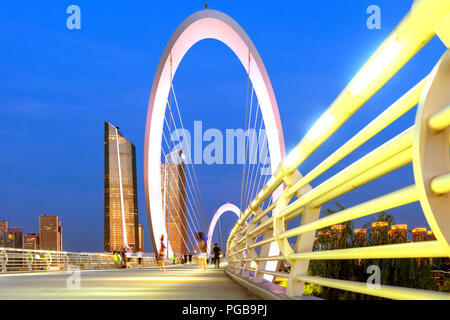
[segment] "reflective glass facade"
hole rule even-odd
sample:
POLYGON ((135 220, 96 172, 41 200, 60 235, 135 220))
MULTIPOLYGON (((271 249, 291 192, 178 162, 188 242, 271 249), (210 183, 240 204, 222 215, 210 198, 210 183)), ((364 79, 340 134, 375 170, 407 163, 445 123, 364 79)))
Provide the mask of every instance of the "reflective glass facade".
POLYGON ((183 164, 170 164, 166 163, 161 165, 161 184, 163 203, 165 203, 166 211, 169 215, 169 219, 165 218, 169 241, 173 252, 178 255, 183 255, 188 253, 187 242, 188 244, 187 229, 186 202, 185 179, 185 172, 183 164))
POLYGON ((120 157, 120 169, 121 177, 125 226, 126 242, 132 251, 137 251, 139 242, 138 235, 137 183, 136 180, 136 159, 135 148, 133 144, 123 137, 121 133, 111 124, 105 122, 105 133, 104 142, 105 152, 104 185, 104 249, 107 253, 116 250, 121 250, 126 247, 124 239, 122 209, 120 187, 118 153, 120 157), (119 146, 117 148, 117 135, 118 137, 119 146))

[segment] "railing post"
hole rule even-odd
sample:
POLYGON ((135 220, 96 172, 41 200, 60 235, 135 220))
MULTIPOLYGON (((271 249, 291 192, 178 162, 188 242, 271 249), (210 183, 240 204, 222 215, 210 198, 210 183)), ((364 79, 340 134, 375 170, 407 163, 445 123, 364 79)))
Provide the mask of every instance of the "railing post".
POLYGON ((0 258, 0 262, 2 269, 3 272, 7 272, 8 255, 7 254, 5 249, 3 249, 1 253, 0 251, 0 256, 3 258, 0 258))
MULTIPOLYGON (((247 259, 249 258, 253 260, 245 262, 245 267, 243 275, 246 278, 250 277, 250 272, 249 268, 251 268, 251 262, 257 257, 257 253, 256 252, 253 248, 249 248, 250 245, 254 243, 256 238, 251 236, 248 236, 248 233, 256 227, 256 223, 252 219, 249 224, 245 233, 246 233, 245 238, 246 236, 245 244, 247 248, 247 259)), ((257 210, 253 212, 254 216, 255 216, 261 213, 262 211, 259 207, 257 210)))
MULTIPOLYGON (((241 274, 243 277, 246 269, 240 269, 239 267, 245 268, 245 263, 242 261, 245 257, 245 251, 243 251, 241 252, 236 254, 237 257, 236 258, 240 261, 236 264, 238 265, 237 274, 241 274)), ((235 246, 237 251, 241 250, 245 248, 245 242, 243 245, 242 242, 240 244, 236 244, 235 246)), ((239 230, 238 231, 239 233, 239 230)))
POLYGON ((67 269, 68 268, 69 260, 68 253, 65 253, 64 256, 64 269, 67 269))
MULTIPOLYGON (((299 274, 306 274, 308 270, 309 260, 297 260, 288 262, 292 264, 291 265, 286 291, 286 295, 290 297, 301 296, 303 295, 304 281, 297 281, 295 277, 299 274)), ((282 254, 287 260, 290 253, 311 252, 313 247, 314 242, 315 230, 314 231, 310 231, 298 236, 296 241, 295 252, 290 246, 287 239, 281 240, 277 240, 278 245, 282 254)), ((291 199, 283 193, 278 200, 277 206, 274 213, 274 236, 286 229, 286 223, 284 217, 280 219, 276 219, 276 213, 288 205, 291 199)), ((320 214, 320 207, 314 208, 308 205, 303 211, 300 226, 314 221, 318 219, 320 214)), ((286 190, 287 190, 303 177, 297 170, 292 173, 287 175, 283 179, 287 186, 286 190)), ((312 190, 311 185, 305 185, 295 194, 299 198, 312 190)))
POLYGON ((27 266, 28 271, 32 271, 32 265, 33 255, 29 252, 24 253, 25 259, 27 266))
POLYGON ((52 257, 50 253, 49 252, 45 252, 46 258, 47 256, 46 260, 47 270, 50 270, 51 265, 52 261, 52 257))
MULTIPOLYGON (((260 272, 266 270, 267 261, 257 261, 256 264, 256 268, 255 275, 253 279, 253 282, 258 283, 262 283, 264 278, 264 272, 260 272)), ((260 247, 259 257, 265 257, 269 255, 271 243, 267 243, 269 244, 265 244, 260 247)), ((265 231, 263 235, 263 240, 267 239, 273 236, 273 228, 269 227, 265 230, 265 231)), ((266 215, 260 219, 260 223, 264 223, 265 222, 269 219, 266 215)))
MULTIPOLYGON (((290 297, 301 296, 303 295, 303 290, 305 282, 296 280, 296 276, 300 274, 307 274, 308 269, 310 260, 303 260, 289 261, 291 264, 291 269, 289 274, 287 286, 286 291, 286 295, 290 297)), ((312 251, 314 243, 315 231, 310 231, 302 234, 297 237, 295 248, 295 253, 310 252, 312 251)), ((308 206, 304 211, 302 216, 300 225, 304 225, 308 223, 312 222, 318 219, 320 214, 320 208, 313 208, 308 206)))

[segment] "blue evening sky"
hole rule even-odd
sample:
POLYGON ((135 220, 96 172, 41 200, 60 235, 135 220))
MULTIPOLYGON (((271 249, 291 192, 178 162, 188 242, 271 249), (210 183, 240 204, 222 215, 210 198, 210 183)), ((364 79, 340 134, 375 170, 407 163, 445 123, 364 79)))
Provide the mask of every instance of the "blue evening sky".
MULTIPOLYGON (((65 251, 103 251, 103 138, 103 120, 119 126, 124 136, 136 145, 137 154, 139 220, 145 225, 146 251, 152 251, 148 235, 143 180, 143 155, 144 131, 148 100, 155 71, 164 48, 173 31, 190 14, 203 8, 205 1, 95 1, 89 0, 30 1, 0 0, 0 169, 0 216, 26 232, 38 232, 39 214, 59 215, 63 222, 65 251), (67 30, 66 25, 66 9, 71 3, 81 7, 81 30, 67 30)), ((229 14, 244 28, 257 47, 270 76, 278 103, 288 152, 297 143, 363 64, 409 10, 413 0, 364 0, 346 1, 324 0, 315 1, 208 1, 209 7, 229 14), (369 30, 366 26, 366 9, 371 3, 381 7, 381 30, 369 30)), ((217 40, 205 40, 193 47, 182 62, 174 80, 186 129, 192 128, 194 120, 202 120, 204 129, 244 128, 246 77, 245 71, 231 51, 217 40)), ((445 49, 439 39, 435 38, 367 103, 326 143, 300 169, 306 172, 429 73, 445 49)), ((229 201, 239 205, 242 167, 238 165, 198 165, 196 171, 209 220, 220 205, 229 201)), ((338 199, 347 207, 414 183, 410 165, 338 199)), ((414 109, 312 184, 316 185, 380 144, 412 125, 415 113, 414 109)), ((409 227, 428 226, 419 205, 413 204, 390 211, 398 223, 408 223, 409 227)), ((222 220, 223 242, 236 219, 230 214, 222 220)), ((368 220, 359 219, 356 226, 368 220)))

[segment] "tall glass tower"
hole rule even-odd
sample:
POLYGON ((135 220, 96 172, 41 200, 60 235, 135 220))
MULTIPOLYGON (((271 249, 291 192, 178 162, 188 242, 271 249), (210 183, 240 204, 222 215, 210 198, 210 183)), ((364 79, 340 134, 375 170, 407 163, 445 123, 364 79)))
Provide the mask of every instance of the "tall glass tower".
POLYGON ((161 165, 161 188, 165 217, 166 230, 168 231, 168 240, 172 250, 177 256, 180 255, 188 254, 188 243, 186 205, 185 174, 184 164, 173 164, 169 161, 161 165))
POLYGON ((119 128, 105 122, 105 142, 104 193, 105 197, 104 202, 104 250, 108 252, 125 249, 137 252, 139 243, 138 232, 137 186, 136 177, 136 159, 135 146, 120 133, 119 128))

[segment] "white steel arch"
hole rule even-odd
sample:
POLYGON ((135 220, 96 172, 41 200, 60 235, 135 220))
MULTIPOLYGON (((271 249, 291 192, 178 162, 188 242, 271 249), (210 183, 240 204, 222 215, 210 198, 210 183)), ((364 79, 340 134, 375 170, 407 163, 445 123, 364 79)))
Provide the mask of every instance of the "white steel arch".
MULTIPOLYGON (((159 249, 159 237, 163 234, 167 238, 161 194, 161 179, 160 171, 161 163, 160 154, 165 110, 172 79, 182 58, 193 45, 204 39, 216 39, 227 45, 236 55, 248 73, 259 102, 266 130, 270 155, 272 172, 274 172, 285 155, 285 149, 283 133, 276 100, 270 80, 262 60, 253 43, 243 29, 230 16, 215 10, 206 9, 196 12, 185 19, 172 35, 165 49, 158 65, 152 87, 148 108, 145 131, 144 158, 144 179, 147 214, 151 238, 155 252, 159 249)), ((171 252, 170 245, 168 251, 169 256, 171 252)))
POLYGON ((240 217, 241 213, 240 209, 235 205, 231 203, 227 203, 223 205, 222 205, 215 213, 209 227, 207 237, 207 253, 210 253, 211 251, 212 238, 215 227, 219 219, 222 215, 223 213, 228 212, 232 212, 236 214, 238 218, 240 217))

